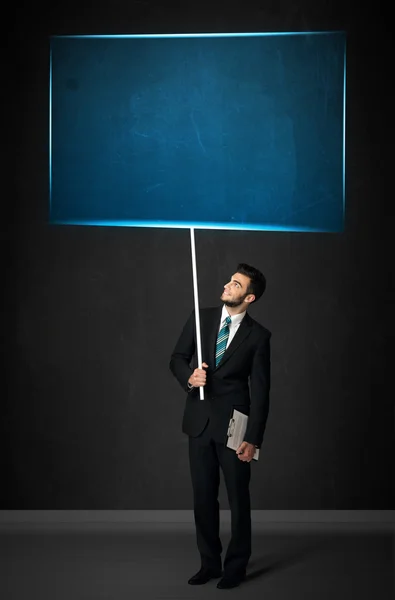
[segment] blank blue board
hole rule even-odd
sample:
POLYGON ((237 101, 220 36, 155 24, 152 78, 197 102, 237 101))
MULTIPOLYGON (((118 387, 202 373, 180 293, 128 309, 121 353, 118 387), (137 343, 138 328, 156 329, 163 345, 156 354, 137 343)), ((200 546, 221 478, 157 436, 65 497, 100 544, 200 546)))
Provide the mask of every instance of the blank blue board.
POLYGON ((50 85, 50 222, 60 224, 300 231, 343 231, 345 203, 345 108, 346 38, 344 32, 296 33, 55 36, 51 37, 50 85))

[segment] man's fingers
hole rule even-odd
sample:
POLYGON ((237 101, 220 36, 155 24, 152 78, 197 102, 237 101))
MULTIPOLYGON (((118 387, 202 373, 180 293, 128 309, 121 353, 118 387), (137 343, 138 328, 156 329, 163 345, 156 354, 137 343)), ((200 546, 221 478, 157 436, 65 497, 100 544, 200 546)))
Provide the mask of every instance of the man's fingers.
POLYGON ((204 379, 205 381, 206 377, 206 373, 204 371, 200 371, 196 373, 195 372, 195 377, 199 379, 204 379))
POLYGON ((242 453, 245 449, 247 444, 245 443, 247 442, 242 442, 242 443, 237 450, 237 454, 238 454, 242 453))
POLYGON ((252 458, 251 452, 248 446, 247 442, 242 442, 242 443, 237 450, 236 453, 238 456, 239 460, 243 461, 244 462, 249 462, 253 459, 252 458))
MULTIPOLYGON (((193 375, 193 383, 197 386, 204 386, 206 382, 206 371, 202 368, 196 368, 193 375)), ((202 367, 208 368, 206 367, 208 367, 207 363, 202 362, 202 367)))
POLYGON ((196 369, 194 375, 193 380, 196 386, 204 386, 206 382, 206 373, 204 370, 200 369, 196 369))

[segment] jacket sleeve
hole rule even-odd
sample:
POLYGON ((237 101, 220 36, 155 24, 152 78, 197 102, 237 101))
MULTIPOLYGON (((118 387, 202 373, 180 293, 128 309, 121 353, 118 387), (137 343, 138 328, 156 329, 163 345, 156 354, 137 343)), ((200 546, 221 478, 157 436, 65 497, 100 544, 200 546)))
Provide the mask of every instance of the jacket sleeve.
POLYGON ((270 372, 270 339, 271 335, 270 333, 261 341, 256 350, 253 359, 250 375, 250 412, 245 435, 244 440, 260 448, 262 443, 269 411, 270 372))
POLYGON ((188 392, 189 391, 187 383, 189 378, 193 371, 190 365, 195 352, 195 311, 192 312, 184 327, 172 353, 169 368, 180 384, 183 389, 188 392))

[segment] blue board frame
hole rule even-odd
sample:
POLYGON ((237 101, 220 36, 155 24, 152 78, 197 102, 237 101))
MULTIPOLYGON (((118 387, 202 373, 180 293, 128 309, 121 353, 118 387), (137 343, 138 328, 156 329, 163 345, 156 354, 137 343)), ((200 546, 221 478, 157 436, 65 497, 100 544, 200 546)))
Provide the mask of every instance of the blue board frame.
POLYGON ((342 231, 344 226, 345 184, 346 37, 344 32, 287 32, 283 33, 175 34, 56 36, 51 37, 50 89, 50 222, 58 224, 289 231, 342 231))

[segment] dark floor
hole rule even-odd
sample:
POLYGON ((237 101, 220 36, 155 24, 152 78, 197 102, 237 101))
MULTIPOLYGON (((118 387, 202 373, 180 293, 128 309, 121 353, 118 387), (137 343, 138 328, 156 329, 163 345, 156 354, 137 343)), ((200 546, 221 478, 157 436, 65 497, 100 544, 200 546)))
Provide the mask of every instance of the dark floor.
MULTIPOLYGON (((76 529, 49 532, 31 531, 8 531, 0 534, 0 600, 127 600, 154 600, 205 599, 226 597, 259 600, 395 600, 394 553, 394 529, 377 531, 333 529, 315 531, 311 529, 274 528, 254 530, 253 553, 249 566, 247 579, 240 587, 230 590, 217 590, 215 580, 198 587, 188 585, 187 580, 200 566, 193 531, 190 526, 176 526, 145 531, 128 528, 103 531, 83 531, 76 529)), ((230 535, 226 531, 221 537, 225 548, 230 535)))

